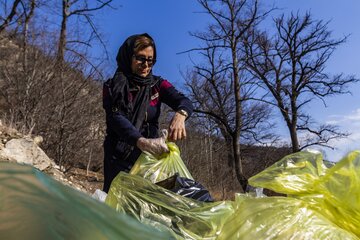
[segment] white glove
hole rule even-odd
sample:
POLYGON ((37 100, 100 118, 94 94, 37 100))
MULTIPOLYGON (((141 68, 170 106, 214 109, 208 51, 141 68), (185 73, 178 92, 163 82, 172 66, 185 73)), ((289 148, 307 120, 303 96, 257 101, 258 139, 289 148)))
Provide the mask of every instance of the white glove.
POLYGON ((167 138, 167 130, 162 129, 161 134, 162 136, 158 138, 152 139, 142 137, 138 139, 137 144, 137 146, 141 151, 151 153, 149 154, 155 155, 159 155, 165 152, 169 152, 169 150, 165 141, 167 138))

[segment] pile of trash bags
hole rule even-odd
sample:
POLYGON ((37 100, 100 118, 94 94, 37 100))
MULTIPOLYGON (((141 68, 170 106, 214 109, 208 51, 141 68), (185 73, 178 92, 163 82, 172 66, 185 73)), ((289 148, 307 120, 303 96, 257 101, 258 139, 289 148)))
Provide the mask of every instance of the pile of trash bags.
POLYGON ((174 143, 167 143, 171 153, 156 157, 150 155, 142 154, 130 173, 120 173, 114 180, 105 201, 110 206, 122 213, 132 216, 140 222, 154 227, 162 232, 170 232, 174 239, 302 239, 360 239, 360 151, 353 151, 330 168, 325 166, 321 153, 301 152, 289 155, 250 179, 249 184, 256 188, 266 188, 279 193, 286 194, 286 197, 277 196, 269 197, 263 195, 258 197, 255 193, 237 194, 234 201, 211 201, 205 202, 181 195, 157 184, 176 175, 189 179, 193 179, 181 159, 179 150, 174 143))
POLYGON ((178 147, 173 143, 168 143, 170 152, 157 157, 150 155, 142 154, 129 174, 121 173, 114 179, 104 204, 83 193, 66 186, 30 166, 12 163, 0 162, 0 239, 208 239, 310 239, 360 239, 360 151, 353 151, 331 167, 325 166, 321 153, 301 152, 289 155, 250 179, 249 184, 255 188, 266 188, 284 195, 270 197, 253 193, 237 194, 234 201, 213 201, 206 189, 194 180, 181 159, 178 147))

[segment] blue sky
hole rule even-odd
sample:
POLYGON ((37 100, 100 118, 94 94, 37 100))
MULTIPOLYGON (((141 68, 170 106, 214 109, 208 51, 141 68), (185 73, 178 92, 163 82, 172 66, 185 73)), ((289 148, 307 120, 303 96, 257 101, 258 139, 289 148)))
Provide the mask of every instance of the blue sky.
MULTIPOLYGON (((133 34, 147 32, 154 38, 157 44, 158 60, 153 72, 167 79, 181 89, 183 80, 180 73, 192 65, 188 55, 178 53, 198 46, 199 42, 188 34, 192 31, 202 31, 210 20, 205 14, 200 14, 202 10, 196 0, 126 0, 114 0, 115 10, 107 10, 98 17, 99 26, 107 43, 107 46, 111 60, 109 67, 114 70, 116 65, 115 60, 117 50, 126 37, 133 34)), ((287 13, 291 11, 303 13, 309 9, 316 19, 330 20, 329 29, 333 30, 333 37, 338 38, 351 33, 347 42, 337 49, 327 64, 327 72, 336 73, 354 74, 360 79, 360 71, 358 57, 360 57, 360 15, 358 11, 360 7, 360 0, 346 0, 342 1, 326 0, 274 0, 275 5, 280 8, 276 13, 287 13)), ((326 151, 327 158, 334 162, 349 151, 360 148, 360 83, 352 87, 353 95, 340 96, 328 99, 326 108, 319 102, 312 105, 309 111, 315 119, 321 122, 336 123, 343 129, 353 134, 347 139, 332 143, 338 149, 334 151, 330 150, 326 151)), ((269 4, 273 1, 262 1, 269 4)), ((191 57, 196 60, 196 54, 191 57)), ((285 139, 288 133, 284 132, 285 139)))

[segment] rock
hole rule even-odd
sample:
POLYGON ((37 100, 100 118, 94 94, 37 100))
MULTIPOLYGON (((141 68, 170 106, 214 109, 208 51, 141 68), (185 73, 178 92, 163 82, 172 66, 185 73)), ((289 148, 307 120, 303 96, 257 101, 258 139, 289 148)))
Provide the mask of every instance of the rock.
POLYGON ((73 188, 90 195, 94 192, 94 189, 98 189, 102 187, 103 182, 103 178, 102 174, 75 168, 63 172, 63 167, 58 166, 52 159, 48 157, 42 149, 38 146, 44 139, 40 136, 35 136, 33 140, 30 136, 25 136, 18 132, 17 130, 2 124, 0 119, 0 161, 7 161, 28 164, 33 166, 60 182, 73 188))
POLYGON ((15 162, 28 164, 32 165, 42 171, 47 168, 54 164, 50 158, 44 153, 42 149, 37 146, 31 139, 19 138, 21 139, 12 139, 6 143, 4 148, 0 152, 1 158, 7 158, 11 162, 15 162))

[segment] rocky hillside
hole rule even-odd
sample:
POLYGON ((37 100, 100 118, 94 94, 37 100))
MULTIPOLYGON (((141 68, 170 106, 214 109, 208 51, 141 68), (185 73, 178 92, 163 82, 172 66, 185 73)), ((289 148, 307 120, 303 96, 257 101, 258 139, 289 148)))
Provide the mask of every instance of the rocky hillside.
POLYGON ((4 125, 0 122, 0 161, 5 161, 14 162, 31 165, 45 173, 51 176, 58 181, 90 195, 93 194, 96 189, 102 189, 103 179, 103 175, 91 171, 87 171, 83 169, 73 168, 65 172, 51 159, 49 158, 41 148, 41 145, 43 140, 41 136, 29 137, 31 136, 24 136, 14 129, 4 125))

